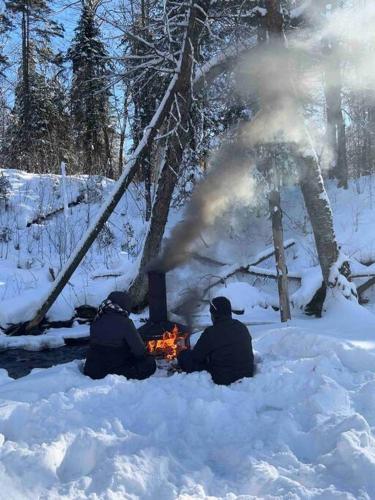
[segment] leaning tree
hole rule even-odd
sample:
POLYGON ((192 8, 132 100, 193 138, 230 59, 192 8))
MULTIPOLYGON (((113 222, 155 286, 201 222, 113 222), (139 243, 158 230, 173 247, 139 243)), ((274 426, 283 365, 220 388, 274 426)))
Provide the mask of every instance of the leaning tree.
MULTIPOLYGON (((123 195, 135 175, 139 171, 144 152, 149 149, 167 119, 168 127, 177 125, 169 122, 169 116, 176 116, 187 98, 186 94, 191 86, 194 55, 200 35, 206 24, 207 14, 210 4, 210 0, 192 0, 181 5, 171 2, 171 15, 179 25, 184 27, 180 35, 181 40, 180 49, 173 55, 174 72, 167 89, 151 121, 144 131, 143 136, 132 156, 126 165, 121 176, 117 182, 111 195, 92 222, 75 250, 58 275, 51 290, 34 317, 23 326, 24 332, 29 332, 38 327, 46 313, 53 304, 94 241, 123 195), (175 11, 176 7, 178 11, 178 17, 175 11)), ((166 133, 172 132, 172 129, 167 128, 166 133)), ((17 333, 20 329, 15 329, 12 334, 17 333)))

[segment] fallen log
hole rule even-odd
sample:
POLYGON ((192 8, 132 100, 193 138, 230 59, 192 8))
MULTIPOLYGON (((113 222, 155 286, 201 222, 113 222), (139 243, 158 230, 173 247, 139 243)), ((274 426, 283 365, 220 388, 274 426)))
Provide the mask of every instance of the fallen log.
MULTIPOLYGON (((223 277, 210 275, 211 278, 216 278, 216 281, 212 282, 205 288, 201 291, 195 289, 192 294, 190 290, 184 299, 175 308, 172 312, 177 315, 181 315, 187 303, 192 301, 195 303, 202 302, 208 291, 218 285, 225 285, 226 281, 237 274, 243 274, 250 275, 262 278, 278 280, 276 271, 257 267, 258 265, 274 255, 275 251, 274 246, 267 248, 256 256, 252 262, 245 266, 236 267, 232 266, 231 270, 223 277)), ((300 281, 301 277, 295 273, 290 273, 288 276, 289 280, 300 281)), ((284 242, 284 249, 290 248, 295 244, 295 240, 288 240, 284 242)))
POLYGON ((374 285, 375 285, 375 276, 374 276, 369 279, 369 280, 362 284, 357 287, 357 291, 360 303, 363 301, 362 294, 367 290, 374 285))
MULTIPOLYGON (((277 271, 256 267, 258 266, 250 266, 248 269, 248 274, 265 278, 276 279, 274 280, 278 279, 277 271)), ((301 278, 300 274, 296 273, 288 273, 288 276, 287 276, 289 280, 301 282, 301 278)))
POLYGON ((213 265, 213 266, 222 267, 228 265, 228 264, 209 257, 200 255, 200 254, 192 252, 191 257, 195 260, 204 264, 213 265))
MULTIPOLYGON (((202 295, 204 297, 208 291, 212 288, 221 284, 225 284, 227 280, 237 274, 244 274, 256 276, 262 278, 278 279, 277 272, 273 270, 261 268, 256 265, 266 260, 274 255, 275 251, 274 247, 270 247, 264 251, 255 258, 253 262, 245 266, 241 266, 232 270, 226 275, 222 277, 217 279, 214 283, 212 283, 203 290, 202 295)), ((300 281, 301 277, 295 273, 288 273, 288 279, 296 281, 300 281)), ((295 240, 289 240, 284 243, 284 249, 290 248, 295 244, 295 240)))
MULTIPOLYGON (((36 224, 38 225, 63 212, 64 211, 64 207, 60 207, 55 209, 50 212, 38 216, 34 219, 28 222, 27 221, 26 227, 28 228, 36 224)), ((71 208, 79 205, 84 202, 84 196, 81 192, 76 199, 68 203, 68 208, 71 208)))
MULTIPOLYGON (((254 261, 249 265, 252 266, 256 266, 271 257, 275 254, 275 251, 274 246, 270 246, 256 256, 254 261)), ((291 239, 284 241, 284 248, 285 250, 290 248, 295 245, 295 240, 291 239)))

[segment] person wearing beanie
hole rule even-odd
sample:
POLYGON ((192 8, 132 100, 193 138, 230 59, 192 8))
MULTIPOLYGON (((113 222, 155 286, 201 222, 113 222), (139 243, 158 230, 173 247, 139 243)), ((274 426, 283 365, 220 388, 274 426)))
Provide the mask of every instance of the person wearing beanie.
POLYGON ((210 312, 213 325, 205 329, 195 346, 192 350, 183 350, 178 357, 178 362, 181 369, 188 373, 205 370, 210 373, 214 382, 221 385, 228 385, 245 377, 252 377, 254 372, 254 357, 252 347, 252 338, 246 326, 239 321, 232 318, 232 309, 230 301, 225 297, 216 297, 210 303, 210 312))
POLYGON ((84 374, 94 379, 100 379, 109 374, 123 375, 128 378, 141 380, 150 377, 156 370, 155 358, 147 354, 145 346, 129 315, 131 308, 131 301, 129 295, 124 292, 112 292, 100 306, 96 317, 90 327, 90 345, 84 368, 84 374))

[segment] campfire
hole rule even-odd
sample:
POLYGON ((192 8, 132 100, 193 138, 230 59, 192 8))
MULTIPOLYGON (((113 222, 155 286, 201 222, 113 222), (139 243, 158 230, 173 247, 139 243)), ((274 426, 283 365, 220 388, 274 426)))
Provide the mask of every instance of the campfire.
POLYGON ((141 326, 138 330, 144 342, 149 353, 157 357, 169 361, 174 360, 182 350, 189 347, 189 334, 187 326, 174 322, 169 321, 167 303, 166 278, 165 273, 158 271, 149 271, 148 275, 149 283, 149 291, 148 295, 149 309, 149 318, 145 324, 141 326))
POLYGON ((152 340, 148 341, 146 345, 148 352, 153 354, 153 355, 162 357, 166 360, 170 361, 176 358, 179 353, 183 350, 186 349, 185 342, 187 335, 181 332, 176 324, 175 324, 171 330, 172 331, 165 331, 160 339, 152 340))

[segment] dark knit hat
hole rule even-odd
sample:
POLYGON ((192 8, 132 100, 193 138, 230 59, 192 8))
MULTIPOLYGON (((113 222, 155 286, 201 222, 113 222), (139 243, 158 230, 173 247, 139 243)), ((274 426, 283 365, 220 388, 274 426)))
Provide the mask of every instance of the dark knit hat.
POLYGON ((231 317, 232 313, 232 311, 231 302, 225 297, 215 297, 210 303, 210 312, 215 318, 224 317, 231 317))
POLYGON ((124 292, 116 291, 109 294, 108 298, 112 303, 116 304, 129 313, 131 312, 132 304, 130 297, 126 292, 124 292))

